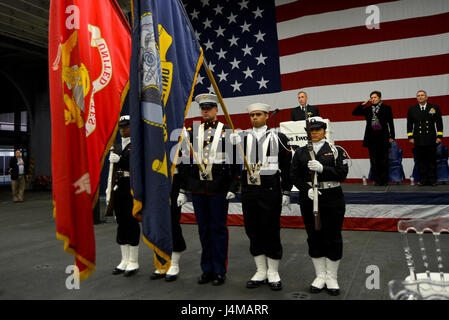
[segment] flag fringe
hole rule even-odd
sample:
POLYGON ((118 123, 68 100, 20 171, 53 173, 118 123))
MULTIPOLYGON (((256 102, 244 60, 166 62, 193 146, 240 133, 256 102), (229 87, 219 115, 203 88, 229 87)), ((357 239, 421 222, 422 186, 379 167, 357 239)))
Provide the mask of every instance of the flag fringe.
POLYGON ((88 268, 80 272, 79 277, 80 277, 80 281, 82 281, 86 279, 94 272, 96 267, 95 263, 92 262, 85 258, 81 255, 74 249, 70 246, 70 238, 67 236, 57 232, 56 236, 58 240, 64 241, 64 251, 65 251, 73 255, 74 255, 75 259, 77 259, 87 267, 88 268))
POLYGON ((162 274, 166 274, 171 264, 171 257, 165 252, 164 252, 151 242, 143 235, 142 237, 144 241, 148 246, 154 250, 154 265, 156 269, 157 270, 162 274), (162 264, 157 257, 158 256, 159 256, 163 258, 166 262, 165 264, 162 264))

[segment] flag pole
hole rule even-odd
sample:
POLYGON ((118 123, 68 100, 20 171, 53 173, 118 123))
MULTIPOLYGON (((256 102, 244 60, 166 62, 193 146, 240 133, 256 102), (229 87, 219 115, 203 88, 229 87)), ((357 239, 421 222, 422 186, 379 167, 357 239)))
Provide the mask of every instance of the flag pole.
MULTIPOLYGON (((208 66, 207 61, 205 56, 203 56, 203 66, 210 81, 213 87, 215 93, 222 107, 226 120, 232 131, 234 134, 235 130, 232 120, 224 103, 221 93, 211 71, 208 66)), ((241 143, 238 143, 239 150, 243 158, 244 164, 249 173, 250 173, 250 177, 253 177, 253 171, 250 166, 244 153, 243 146, 242 148, 241 143)), ((186 11, 181 1, 177 0, 182 9, 184 15, 188 23, 192 33, 194 34, 194 30, 186 11)), ((201 48, 201 45, 196 37, 194 38, 201 48)))

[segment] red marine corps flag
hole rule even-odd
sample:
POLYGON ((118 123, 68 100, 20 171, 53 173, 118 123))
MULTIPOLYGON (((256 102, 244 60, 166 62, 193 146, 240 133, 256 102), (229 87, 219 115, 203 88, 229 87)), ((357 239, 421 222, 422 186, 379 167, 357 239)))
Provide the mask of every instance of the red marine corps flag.
POLYGON ((95 242, 93 226, 93 208, 98 198, 100 174, 104 159, 115 136, 121 108, 129 87, 129 63, 131 52, 130 28, 120 8, 115 0, 92 1, 88 0, 52 0, 50 7, 49 40, 49 72, 52 130, 52 165, 54 214, 56 221, 57 238, 65 242, 64 250, 74 254, 81 280, 86 279, 95 269, 95 242))

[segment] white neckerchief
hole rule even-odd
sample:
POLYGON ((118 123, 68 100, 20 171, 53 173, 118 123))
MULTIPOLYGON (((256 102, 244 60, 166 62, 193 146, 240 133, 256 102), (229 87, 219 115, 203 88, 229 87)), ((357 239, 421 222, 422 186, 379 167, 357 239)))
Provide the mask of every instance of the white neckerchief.
POLYGON ((263 126, 258 128, 254 127, 253 126, 253 131, 255 135, 258 140, 264 135, 267 129, 267 126, 265 125, 263 126))
POLYGON ((317 154, 324 144, 325 142, 325 140, 323 139, 317 142, 313 142, 313 147, 315 154, 317 154))
MULTIPOLYGON (((273 150, 278 150, 278 141, 273 132, 274 131, 268 130, 268 126, 264 126, 260 128, 253 128, 247 136, 246 147, 246 154, 249 163, 254 164, 255 162, 255 156, 253 157, 252 155, 253 139, 261 140, 265 136, 262 146, 262 159, 259 158, 258 163, 270 170, 278 170, 277 157, 277 152, 274 156, 272 150, 270 153, 270 157, 267 156, 268 146, 270 143, 270 149, 273 150)), ((255 142, 259 144, 259 141, 255 142)))
POLYGON ((122 137, 121 145, 122 147, 122 152, 126 146, 130 143, 131 138, 129 137, 126 138, 122 137))

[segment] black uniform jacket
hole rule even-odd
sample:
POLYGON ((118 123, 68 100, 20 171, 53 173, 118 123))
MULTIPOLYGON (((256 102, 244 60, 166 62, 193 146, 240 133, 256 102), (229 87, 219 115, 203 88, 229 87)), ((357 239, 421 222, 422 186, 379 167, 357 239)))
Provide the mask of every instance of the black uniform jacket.
MULTIPOLYGON (((9 163, 11 178, 11 180, 17 180, 19 176, 19 167, 17 163, 17 159, 15 156, 11 158, 9 163)), ((29 167, 27 159, 26 160, 23 156, 22 158, 24 163, 24 175, 27 175, 28 173, 28 169, 29 167)))
MULTIPOLYGON (((247 174, 248 173, 245 167, 243 165, 242 178, 242 192, 260 190, 259 187, 267 188, 271 190, 276 189, 280 189, 284 192, 290 192, 292 185, 290 177, 290 168, 292 156, 292 152, 289 150, 288 139, 282 132, 276 132, 277 136, 280 140, 277 144, 278 148, 271 146, 271 142, 268 143, 267 150, 267 156, 277 156, 279 169, 277 173, 270 175, 266 175, 262 174, 260 177, 261 182, 261 186, 253 185, 248 185, 247 174)), ((247 136, 252 133, 246 132, 244 133, 243 146, 244 152, 248 159, 247 150, 247 136)), ((252 148, 254 155, 256 150, 256 138, 253 135, 253 144, 252 148)), ((257 147, 258 148, 262 148, 264 139, 261 139, 257 147)), ((264 138, 268 136, 270 128, 268 128, 264 138)), ((257 150, 261 153, 263 150, 257 150)))
POLYGON ((421 111, 419 104, 413 106, 408 109, 407 120, 407 130, 409 139, 414 139, 414 146, 420 146, 435 144, 436 137, 443 138, 443 125, 441 112, 438 106, 428 103, 427 104, 425 111, 421 111))
MULTIPOLYGON (((305 113, 300 106, 298 106, 291 111, 291 121, 294 121, 305 120, 305 113)), ((319 110, 318 108, 313 106, 307 105, 308 114, 308 118, 309 117, 319 116, 319 110)))
MULTIPOLYGON (((229 192, 237 193, 239 186, 239 175, 240 167, 235 160, 235 147, 231 143, 228 135, 226 135, 225 130, 230 128, 225 125, 220 136, 221 141, 218 144, 216 152, 221 152, 226 153, 227 163, 214 163, 212 167, 212 181, 201 180, 198 166, 191 154, 187 165, 184 160, 178 165, 179 177, 181 181, 180 188, 192 193, 207 194, 220 194, 229 192)), ((210 123, 205 123, 205 137, 204 146, 212 143, 218 123, 218 120, 210 123), (211 134, 206 133, 210 130, 211 134)), ((193 130, 189 129, 189 138, 195 150, 197 136, 193 137, 193 130)), ((184 143, 182 148, 186 148, 184 143)))
POLYGON ((120 156, 120 160, 119 162, 115 164, 117 170, 122 171, 129 171, 130 169, 130 159, 131 143, 129 143, 125 146, 123 150, 122 149, 122 143, 118 143, 114 145, 114 151, 112 151, 120 156))
POLYGON ((379 121, 382 129, 377 131, 373 130, 371 123, 373 118, 372 104, 368 106, 360 104, 356 107, 352 113, 355 116, 364 116, 366 120, 366 126, 364 135, 363 146, 366 147, 370 147, 376 145, 384 144, 388 144, 390 138, 395 140, 395 133, 392 110, 391 107, 382 103, 379 108, 379 111, 377 115, 379 121))
MULTIPOLYGON (((339 146, 335 146, 338 151, 338 155, 335 160, 332 149, 326 141, 322 147, 315 156, 315 159, 319 161, 323 166, 323 172, 318 174, 318 182, 331 181, 343 182, 345 180, 348 173, 348 167, 345 152, 339 146)), ((312 181, 311 176, 311 172, 308 168, 307 164, 309 160, 311 160, 307 146, 297 149, 294 155, 291 166, 290 175, 293 184, 297 187, 300 192, 300 196, 303 195, 307 196, 307 192, 312 187, 307 183, 312 181)))

